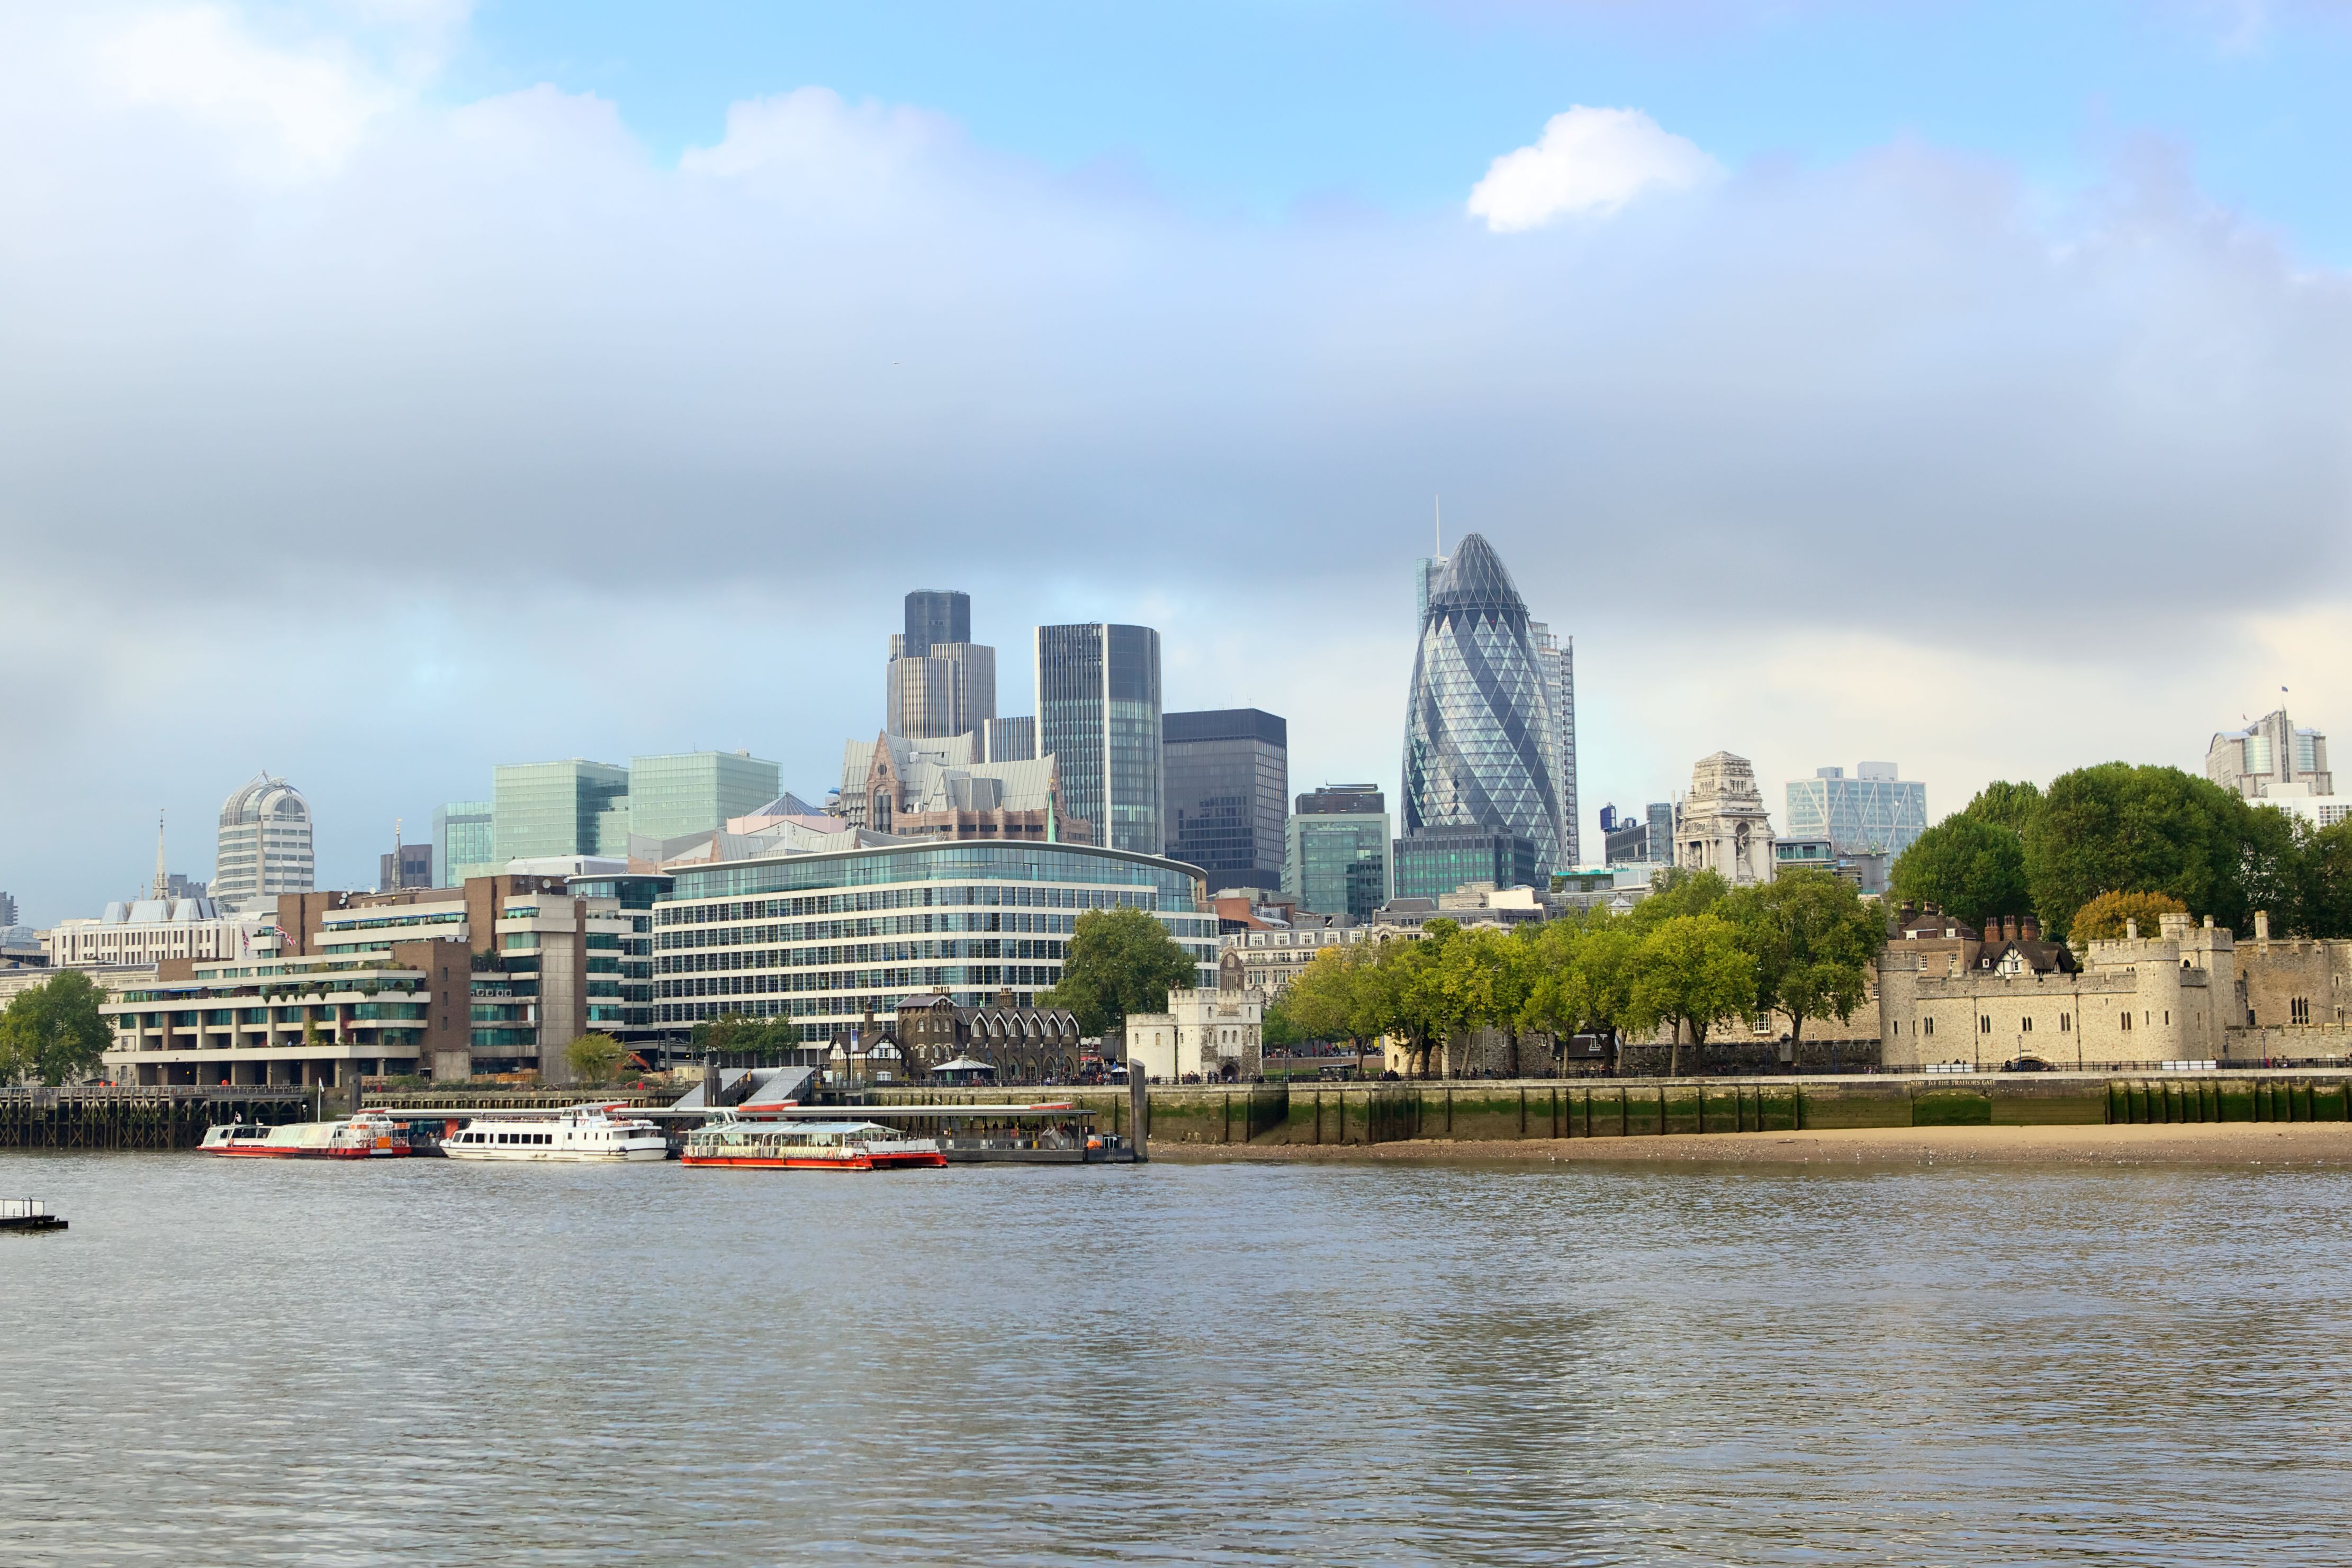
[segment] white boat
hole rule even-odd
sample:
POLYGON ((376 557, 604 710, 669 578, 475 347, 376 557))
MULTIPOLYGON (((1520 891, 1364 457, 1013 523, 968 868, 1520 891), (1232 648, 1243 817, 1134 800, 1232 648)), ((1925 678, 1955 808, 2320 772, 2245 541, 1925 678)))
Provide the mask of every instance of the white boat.
POLYGON ((940 1167, 947 1163, 937 1139, 911 1137, 871 1121, 824 1121, 793 1120, 751 1120, 724 1114, 688 1134, 682 1156, 684 1164, 700 1166, 862 1171, 908 1167, 940 1167))
POLYGON ((380 1110, 363 1109, 349 1119, 270 1126, 248 1123, 220 1124, 208 1128, 198 1152, 231 1157, 356 1159, 405 1157, 413 1152, 402 1125, 380 1110))
POLYGON ((626 1108, 616 1105, 579 1105, 554 1111, 519 1111, 473 1118, 459 1131, 442 1139, 441 1152, 450 1159, 516 1162, 654 1162, 667 1158, 667 1139, 659 1127, 649 1120, 614 1114, 626 1108))

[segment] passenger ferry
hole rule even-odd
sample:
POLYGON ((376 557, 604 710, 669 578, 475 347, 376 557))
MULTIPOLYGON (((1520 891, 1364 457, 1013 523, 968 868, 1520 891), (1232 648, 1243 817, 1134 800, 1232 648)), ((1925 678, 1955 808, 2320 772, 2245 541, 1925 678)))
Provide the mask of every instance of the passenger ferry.
POLYGON ((461 1130, 442 1139, 441 1152, 450 1159, 516 1162, 656 1162, 668 1157, 667 1136, 650 1120, 614 1115, 626 1108, 614 1104, 576 1106, 551 1112, 518 1112, 472 1118, 461 1130))
POLYGON ((349 1119, 272 1126, 243 1123, 215 1125, 207 1130, 198 1152, 235 1157, 355 1159, 403 1157, 413 1152, 404 1131, 398 1122, 381 1110, 363 1109, 349 1119))
POLYGON ((904 1137, 899 1131, 871 1121, 822 1121, 803 1120, 750 1121, 730 1117, 710 1122, 688 1133, 682 1160, 687 1165, 856 1171, 905 1167, 942 1167, 948 1163, 936 1139, 904 1137))

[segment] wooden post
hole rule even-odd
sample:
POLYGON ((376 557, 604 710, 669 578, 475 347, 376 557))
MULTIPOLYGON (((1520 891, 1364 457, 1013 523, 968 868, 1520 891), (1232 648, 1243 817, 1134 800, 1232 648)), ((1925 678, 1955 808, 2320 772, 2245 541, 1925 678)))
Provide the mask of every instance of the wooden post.
POLYGON ((1129 1065, 1130 1114, 1129 1118, 1136 1162, 1148 1162, 1148 1142, 1150 1127, 1150 1102, 1146 1076, 1130 1061, 1129 1065))

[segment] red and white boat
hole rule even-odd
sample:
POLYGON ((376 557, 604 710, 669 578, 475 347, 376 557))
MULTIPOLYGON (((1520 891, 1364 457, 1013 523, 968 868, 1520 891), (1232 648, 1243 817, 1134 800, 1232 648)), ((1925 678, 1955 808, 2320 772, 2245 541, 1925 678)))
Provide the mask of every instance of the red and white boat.
POLYGON ((871 1121, 824 1121, 799 1120, 745 1120, 730 1116, 698 1128, 687 1135, 682 1161, 687 1165, 847 1171, 945 1166, 948 1162, 936 1139, 905 1137, 897 1131, 871 1121))
POLYGON ((402 1157, 413 1152, 403 1127, 382 1110, 362 1110, 352 1117, 335 1121, 270 1126, 257 1124, 220 1124, 209 1128, 198 1149, 202 1152, 236 1157, 269 1158, 354 1159, 402 1157))

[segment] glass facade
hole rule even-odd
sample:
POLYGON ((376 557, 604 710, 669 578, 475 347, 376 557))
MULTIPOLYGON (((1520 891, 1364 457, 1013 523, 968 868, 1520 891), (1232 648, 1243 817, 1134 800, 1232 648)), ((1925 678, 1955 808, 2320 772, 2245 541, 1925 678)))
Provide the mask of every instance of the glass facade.
POLYGON ((777 798, 781 791, 779 764, 735 752, 702 752, 688 753, 633 757, 627 778, 627 832, 663 839, 719 829, 728 818, 744 816, 777 798))
POLYGON ((1160 645, 1158 632, 1143 626, 1094 624, 1037 627, 1035 637, 1038 753, 1055 756, 1065 815, 1087 821, 1096 844, 1156 857, 1163 851, 1163 790, 1160 645))
POLYGON ((494 805, 490 801, 448 803, 436 809, 434 822, 435 862, 441 886, 457 888, 471 878, 495 874, 499 864, 495 858, 494 805))
POLYGON ((209 889, 210 896, 232 909, 287 893, 314 889, 313 826, 305 798, 283 780, 262 773, 236 791, 226 801, 219 816, 215 869, 209 889))
POLYGON ((959 841, 928 846, 795 856, 680 870, 653 910, 656 1019, 672 1029, 730 1013, 797 1020, 803 1040, 823 1040, 872 1015, 887 1018, 908 994, 947 994, 961 1005, 981 1005, 1008 989, 1023 1004, 1055 983, 1077 914, 1088 909, 1138 908, 1157 915, 1194 958, 1203 986, 1215 984, 1217 922, 1196 872, 1169 860, 1083 847, 959 841))
POLYGON ((924 591, 909 592, 905 600, 903 654, 919 658, 928 654, 935 645, 971 643, 971 601, 968 594, 961 591, 924 591))
POLYGON ((1305 909, 1317 913, 1348 915, 1361 922, 1369 920, 1390 899, 1391 839, 1391 820, 1376 794, 1370 799, 1371 811, 1355 813, 1307 812, 1304 809, 1288 818, 1283 889, 1297 897, 1305 909))
POLYGON ((1233 887, 1275 889, 1281 886, 1288 783, 1286 721, 1277 716, 1252 709, 1165 714, 1162 727, 1168 857, 1207 870, 1212 889, 1233 887))
POLYGON ((1840 768, 1822 768, 1813 779, 1790 782, 1786 786, 1786 838, 1827 840, 1839 855, 1901 854, 1927 830, 1927 805, 1924 782, 1899 780, 1893 763, 1864 763, 1859 771, 1862 776, 1847 777, 1840 768))
POLYGON ((1475 829, 1438 827, 1396 841, 1393 847, 1395 897, 1436 900, 1473 881, 1491 882, 1497 888, 1537 885, 1539 844, 1526 837, 1475 829))
POLYGON ((494 862, 500 867, 516 858, 591 855, 625 855, 628 816, 629 772, 616 765, 572 759, 541 763, 499 765, 494 771, 494 862))
MULTIPOLYGON (((1502 563, 1480 534, 1465 536, 1430 590, 1420 637, 1409 704, 1405 746, 1403 823, 1408 842, 1430 827, 1465 827, 1527 839, 1535 846, 1534 882, 1558 868, 1561 842, 1551 680, 1540 667, 1525 605, 1502 563)), ((1405 874, 1402 851, 1396 866, 1402 897, 1405 874)))

